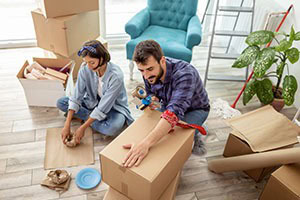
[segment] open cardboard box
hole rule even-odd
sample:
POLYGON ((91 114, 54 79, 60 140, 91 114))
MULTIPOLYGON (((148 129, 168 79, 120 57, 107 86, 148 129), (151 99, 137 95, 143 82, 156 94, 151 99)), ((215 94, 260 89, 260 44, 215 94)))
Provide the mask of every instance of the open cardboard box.
POLYGON ((141 117, 140 117, 107 146, 100 152, 100 158, 102 177, 104 182, 131 199, 157 200, 182 168, 185 162, 189 157, 191 153, 194 136, 194 129, 184 129, 179 127, 175 127, 175 131, 167 135, 151 148, 148 154, 138 167, 126 168, 122 167, 122 162, 128 151, 121 146, 124 144, 133 143, 137 143, 146 137, 156 125, 160 119, 161 112, 146 109, 141 117))
POLYGON ((281 167, 277 170, 273 172, 270 178, 264 188, 259 199, 262 200, 300 200, 300 165, 298 162, 297 164, 285 165, 281 167))
POLYGON ((31 12, 34 24, 37 42, 38 47, 54 52, 67 57, 72 55, 77 52, 84 42, 96 38, 100 35, 99 24, 99 11, 93 11, 82 13, 75 15, 71 15, 63 17, 51 18, 46 19, 38 8, 31 12))
MULTIPOLYGON (((229 136, 226 143, 223 154, 224 157, 228 157, 242 155, 259 152, 263 152, 277 149, 290 147, 295 144, 298 143, 297 138, 298 134, 300 134, 300 128, 289 120, 288 118, 274 110, 272 106, 268 105, 254 111, 244 114, 241 116, 232 119, 228 121, 229 124, 233 129, 232 133, 229 136)), ((245 171, 246 174, 258 182, 267 174, 274 170, 276 168, 267 168, 251 170, 245 171)))
POLYGON ((42 10, 43 15, 47 18, 51 18, 64 16, 68 15, 77 14, 84 12, 96 10, 99 10, 99 0, 87 0, 89 1, 75 0, 37 0, 38 7, 42 10))
MULTIPOLYGON (((66 57, 56 53, 50 51, 46 51, 45 49, 44 53, 45 57, 53 58, 68 59, 66 58, 72 59, 75 63, 74 69, 73 70, 73 74, 72 72, 74 82, 76 82, 76 81, 78 77, 78 73, 81 65, 83 61, 82 57, 80 57, 77 55, 77 51, 79 51, 79 48, 73 55, 66 57)), ((108 48, 108 44, 106 40, 100 36, 95 39, 98 40, 104 45, 107 50, 108 48)))
POLYGON ((18 72, 17 77, 23 87, 27 102, 29 106, 37 106, 56 107, 56 101, 60 98, 64 96, 70 96, 74 88, 74 85, 72 77, 73 64, 70 59, 64 59, 42 58, 33 58, 33 61, 35 61, 44 67, 57 68, 61 68, 69 64, 68 66, 70 73, 65 84, 57 80, 36 80, 26 79, 24 76, 24 72, 25 68, 30 64, 27 60, 22 67, 18 72))
MULTIPOLYGON (((159 199, 160 200, 173 200, 175 197, 178 185, 180 178, 180 176, 181 172, 178 172, 178 173, 174 179, 169 185, 165 191, 163 193, 159 199)), ((109 188, 105 195, 103 200, 130 200, 130 199, 121 193, 111 187, 109 187, 109 188)))

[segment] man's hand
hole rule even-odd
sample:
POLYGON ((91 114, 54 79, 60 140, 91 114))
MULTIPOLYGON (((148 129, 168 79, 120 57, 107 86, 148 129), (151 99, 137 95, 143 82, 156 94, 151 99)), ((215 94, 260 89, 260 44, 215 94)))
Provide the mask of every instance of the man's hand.
POLYGON ((70 127, 68 126, 64 126, 64 128, 62 130, 61 135, 63 143, 66 144, 66 140, 65 142, 66 138, 70 135, 70 127))
POLYGON ((151 99, 152 100, 149 106, 150 109, 153 110, 160 108, 160 105, 159 100, 156 96, 152 96, 151 99))
POLYGON ((129 168, 133 166, 133 165, 138 166, 144 158, 145 158, 149 151, 149 146, 147 142, 142 142, 136 145, 134 144, 127 144, 123 145, 123 148, 128 149, 130 149, 122 163, 124 167, 128 167, 129 168))
POLYGON ((85 129, 87 128, 83 127, 83 125, 82 125, 76 130, 74 136, 75 134, 75 140, 76 144, 80 144, 80 142, 85 133, 85 129))

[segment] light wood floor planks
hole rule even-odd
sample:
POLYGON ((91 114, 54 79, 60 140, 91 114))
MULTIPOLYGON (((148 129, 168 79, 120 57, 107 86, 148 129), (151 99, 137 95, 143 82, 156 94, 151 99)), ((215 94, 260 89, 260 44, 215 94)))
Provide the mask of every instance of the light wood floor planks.
MULTIPOLYGON (((22 49, 14 49, 0 50, 0 121, 0 200, 7 200, 30 199, 30 200, 53 199, 76 200, 102 200, 108 186, 103 183, 93 190, 85 191, 76 187, 74 179, 79 170, 88 167, 99 169, 100 164, 98 154, 111 140, 102 138, 99 134, 94 134, 94 141, 95 165, 66 168, 72 173, 72 181, 69 190, 62 194, 40 186, 39 184, 47 172, 43 169, 46 129, 52 127, 62 127, 64 123, 64 116, 55 108, 28 107, 26 101, 22 87, 16 78, 16 74, 27 58, 44 56, 43 50, 36 48, 26 48, 22 49)), ((219 175, 210 172, 207 168, 207 160, 221 156, 227 137, 231 130, 226 123, 214 114, 210 113, 206 125, 209 135, 203 138, 207 147, 207 154, 203 156, 192 155, 184 166, 177 193, 176 200, 252 200, 257 199, 266 181, 256 183, 241 172, 232 172, 219 175)), ((221 98, 232 104, 243 83, 229 82, 220 82, 208 81, 207 89, 211 100, 221 98)), ((142 82, 142 78, 135 68, 134 73, 134 81, 129 81, 128 61, 126 59, 125 45, 110 47, 113 62, 121 66, 125 74, 126 86, 128 93, 138 84, 142 82)), ((203 78, 204 74, 208 49, 204 41, 202 45, 194 48, 192 64, 198 69, 203 78)), ((210 68, 212 74, 231 74, 238 75, 243 74, 244 70, 234 70, 230 68, 231 61, 213 61, 210 68)), ((239 102, 236 107, 244 113, 260 107, 260 103, 254 100, 246 108, 239 102)), ((296 111, 294 107, 286 107, 282 112, 292 119, 296 111)), ((140 116, 141 112, 135 109, 134 105, 130 103, 134 118, 140 116)), ((217 49, 222 52, 223 48, 217 49)))

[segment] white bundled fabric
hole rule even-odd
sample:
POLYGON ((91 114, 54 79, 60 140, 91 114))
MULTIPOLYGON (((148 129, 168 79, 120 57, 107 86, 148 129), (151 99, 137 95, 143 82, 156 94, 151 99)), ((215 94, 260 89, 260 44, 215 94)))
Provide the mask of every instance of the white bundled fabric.
POLYGON ((241 115, 241 113, 240 111, 233 108, 225 101, 219 98, 215 100, 211 103, 211 110, 218 116, 224 119, 228 119, 233 117, 241 115))

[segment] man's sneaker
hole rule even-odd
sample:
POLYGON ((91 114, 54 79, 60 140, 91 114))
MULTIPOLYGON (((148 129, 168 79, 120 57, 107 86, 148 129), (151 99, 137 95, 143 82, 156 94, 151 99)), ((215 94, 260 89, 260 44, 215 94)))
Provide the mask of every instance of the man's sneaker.
POLYGON ((201 137, 199 133, 196 136, 195 134, 194 141, 194 145, 192 150, 192 154, 193 153, 197 155, 202 155, 206 154, 207 150, 206 152, 206 148, 204 143, 201 139, 201 137))

